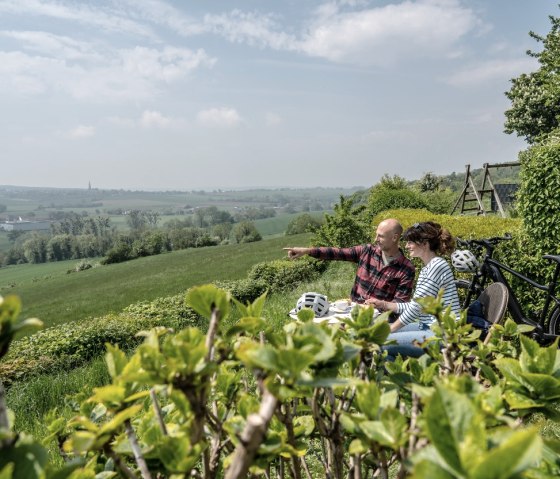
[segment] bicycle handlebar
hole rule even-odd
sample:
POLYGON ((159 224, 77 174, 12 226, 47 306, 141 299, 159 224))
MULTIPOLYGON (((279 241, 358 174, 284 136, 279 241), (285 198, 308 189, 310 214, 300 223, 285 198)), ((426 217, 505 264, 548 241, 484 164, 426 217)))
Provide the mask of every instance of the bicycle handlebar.
POLYGON ((511 233, 505 233, 504 236, 487 238, 483 239, 466 239, 456 238, 457 244, 463 247, 471 247, 475 246, 489 248, 487 249, 492 249, 498 244, 503 241, 508 241, 512 239, 511 233))

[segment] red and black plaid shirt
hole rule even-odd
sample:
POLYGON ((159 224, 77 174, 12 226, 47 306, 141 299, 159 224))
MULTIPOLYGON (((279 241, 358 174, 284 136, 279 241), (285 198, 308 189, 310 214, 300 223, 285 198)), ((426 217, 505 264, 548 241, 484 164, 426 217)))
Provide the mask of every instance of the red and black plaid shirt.
POLYGON ((365 244, 347 248, 320 247, 312 249, 309 255, 318 259, 351 261, 358 264, 354 285, 351 291, 351 300, 362 303, 367 299, 372 297, 382 300, 400 302, 407 302, 411 300, 415 271, 414 265, 402 254, 397 258, 393 259, 388 265, 384 264, 380 247, 369 244, 365 244))

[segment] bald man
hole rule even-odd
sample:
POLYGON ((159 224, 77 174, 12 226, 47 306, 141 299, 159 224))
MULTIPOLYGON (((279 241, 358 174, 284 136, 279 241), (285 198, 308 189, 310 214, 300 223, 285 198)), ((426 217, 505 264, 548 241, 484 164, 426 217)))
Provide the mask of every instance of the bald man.
POLYGON ((403 229, 399 222, 395 219, 387 219, 379 223, 376 232, 375 244, 365 244, 347 248, 321 247, 310 248, 300 247, 283 248, 288 251, 289 259, 295 259, 305 255, 324 260, 338 260, 354 262, 358 264, 355 280, 351 293, 351 298, 354 302, 369 304, 371 299, 385 300, 391 302, 409 302, 412 294, 415 271, 414 265, 404 255, 399 246, 399 242, 403 229))

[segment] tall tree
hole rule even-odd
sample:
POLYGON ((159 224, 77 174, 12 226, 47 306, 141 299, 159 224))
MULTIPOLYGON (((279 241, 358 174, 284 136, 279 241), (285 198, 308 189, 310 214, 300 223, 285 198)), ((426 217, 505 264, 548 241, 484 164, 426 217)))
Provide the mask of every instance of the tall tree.
POLYGON ((537 142, 540 137, 549 133, 560 126, 560 18, 550 15, 552 27, 549 33, 543 37, 531 31, 529 35, 544 47, 540 52, 527 51, 528 55, 538 60, 540 67, 532 73, 523 73, 518 77, 511 80, 513 86, 505 94, 511 102, 511 108, 506 111, 505 132, 509 134, 514 133, 525 138, 531 144, 537 142))

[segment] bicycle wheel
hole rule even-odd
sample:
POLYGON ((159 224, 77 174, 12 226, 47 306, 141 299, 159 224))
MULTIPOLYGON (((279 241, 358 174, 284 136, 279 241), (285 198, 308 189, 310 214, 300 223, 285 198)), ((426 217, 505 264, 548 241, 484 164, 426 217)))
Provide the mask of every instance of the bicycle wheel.
POLYGON ((555 336, 560 336, 560 307, 557 306, 552 312, 548 326, 548 333, 555 336))

